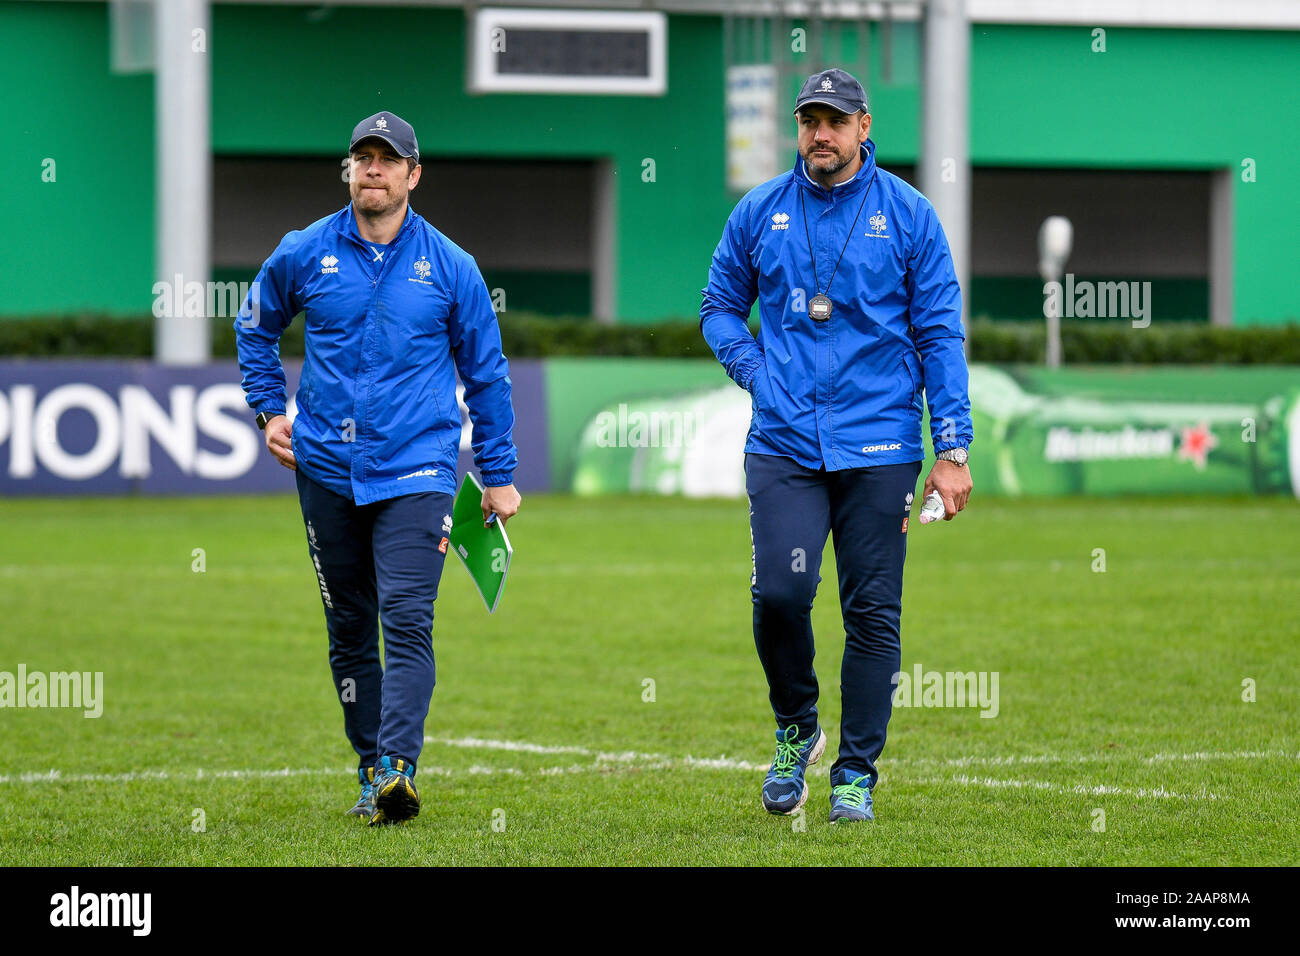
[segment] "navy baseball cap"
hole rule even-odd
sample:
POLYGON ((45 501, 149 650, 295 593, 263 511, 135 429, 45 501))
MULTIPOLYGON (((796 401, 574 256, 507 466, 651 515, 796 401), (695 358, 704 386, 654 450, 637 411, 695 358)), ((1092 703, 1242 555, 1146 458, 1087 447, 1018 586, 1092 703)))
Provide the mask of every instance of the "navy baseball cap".
POLYGON ((808 104, 824 104, 842 113, 867 112, 866 94, 858 80, 844 70, 833 68, 812 75, 805 82, 796 100, 795 113, 808 104))
POLYGON ((349 148, 350 153, 363 139, 378 138, 386 142, 403 158, 412 158, 419 164, 418 143, 413 129, 410 124, 390 112, 382 111, 363 120, 354 128, 349 148))

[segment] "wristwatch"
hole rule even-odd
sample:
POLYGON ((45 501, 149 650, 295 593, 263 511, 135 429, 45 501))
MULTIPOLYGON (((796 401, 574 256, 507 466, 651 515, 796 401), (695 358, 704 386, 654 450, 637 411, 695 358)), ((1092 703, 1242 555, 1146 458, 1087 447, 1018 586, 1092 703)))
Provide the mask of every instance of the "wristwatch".
POLYGON ((274 418, 284 414, 283 412, 269 413, 261 412, 256 415, 256 423, 259 429, 264 430, 269 421, 274 418))
POLYGON ((966 467, 968 460, 968 450, 963 447, 956 447, 940 452, 936 455, 936 459, 948 461, 962 467, 966 467))

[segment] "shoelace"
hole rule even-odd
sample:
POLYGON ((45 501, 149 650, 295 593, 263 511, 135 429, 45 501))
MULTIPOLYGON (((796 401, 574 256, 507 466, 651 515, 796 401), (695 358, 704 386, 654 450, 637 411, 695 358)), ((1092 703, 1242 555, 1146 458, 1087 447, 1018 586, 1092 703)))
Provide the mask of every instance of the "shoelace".
POLYGON ((386 767, 381 763, 375 767, 375 783, 377 786, 381 779, 391 775, 405 776, 409 779, 413 779, 413 772, 410 764, 406 764, 401 770, 396 765, 390 764, 386 767))
POLYGON ((852 782, 832 787, 832 795, 840 798, 842 802, 855 809, 864 809, 867 797, 871 789, 864 783, 870 778, 861 775, 852 782))
POLYGON ((783 779, 791 777, 798 764, 799 758, 800 742, 795 739, 797 732, 797 726, 788 728, 784 737, 778 740, 778 745, 773 767, 776 777, 783 779))

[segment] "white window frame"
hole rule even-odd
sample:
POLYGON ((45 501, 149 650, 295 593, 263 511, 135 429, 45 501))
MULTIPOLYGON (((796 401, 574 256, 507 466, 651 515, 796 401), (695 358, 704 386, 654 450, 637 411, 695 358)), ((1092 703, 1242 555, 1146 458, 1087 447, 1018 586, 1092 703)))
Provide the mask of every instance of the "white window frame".
POLYGON ((543 10, 510 8, 487 8, 476 11, 470 33, 469 88, 472 93, 493 93, 497 92, 663 96, 667 90, 667 18, 660 12, 543 10), (631 31, 645 32, 648 37, 648 77, 557 76, 548 74, 501 74, 496 71, 497 55, 491 52, 491 34, 496 28, 604 31, 622 32, 631 31))

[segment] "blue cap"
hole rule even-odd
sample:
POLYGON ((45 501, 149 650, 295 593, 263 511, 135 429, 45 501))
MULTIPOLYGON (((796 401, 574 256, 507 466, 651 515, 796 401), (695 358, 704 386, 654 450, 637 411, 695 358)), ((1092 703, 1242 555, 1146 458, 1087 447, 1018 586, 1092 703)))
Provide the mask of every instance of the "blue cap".
POLYGON ((349 148, 349 153, 364 139, 377 138, 387 142, 403 158, 412 158, 419 164, 418 143, 413 129, 410 124, 390 112, 382 111, 363 120, 354 128, 349 148))
POLYGON ((803 106, 811 104, 821 104, 826 105, 842 113, 867 112, 866 94, 858 80, 844 70, 834 68, 812 74, 805 82, 797 98, 795 112, 799 111, 803 106))

